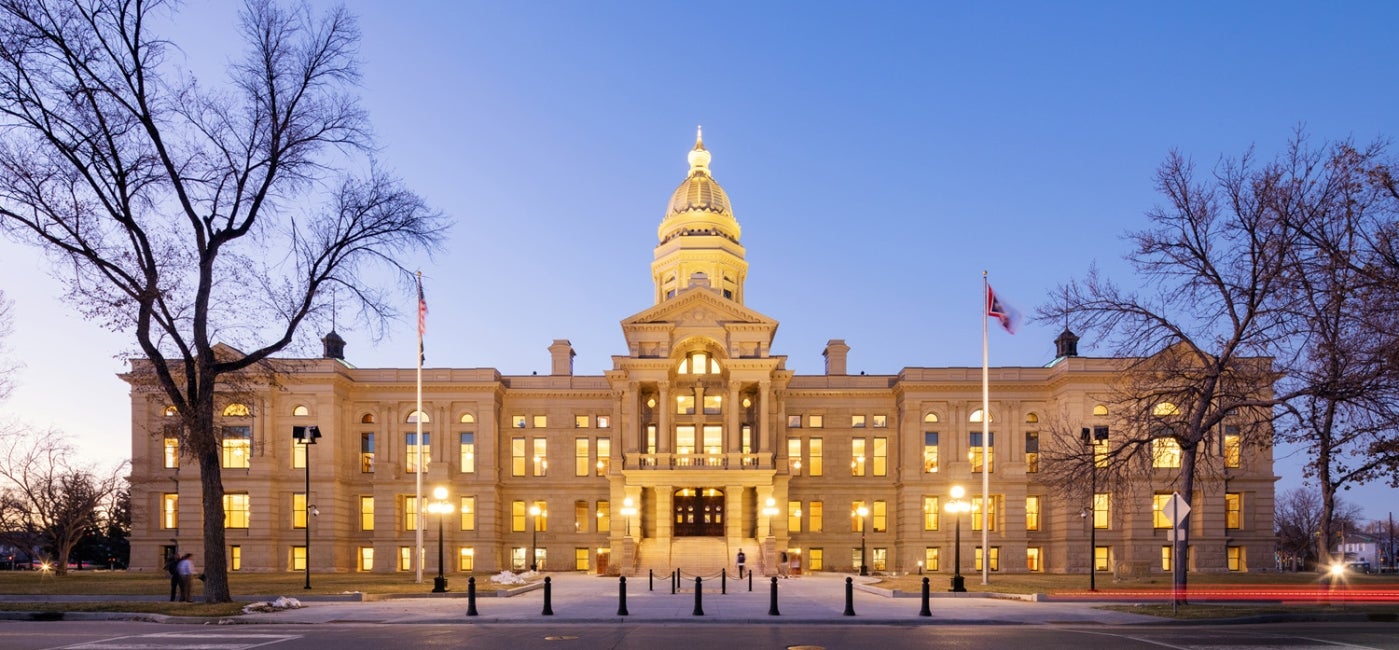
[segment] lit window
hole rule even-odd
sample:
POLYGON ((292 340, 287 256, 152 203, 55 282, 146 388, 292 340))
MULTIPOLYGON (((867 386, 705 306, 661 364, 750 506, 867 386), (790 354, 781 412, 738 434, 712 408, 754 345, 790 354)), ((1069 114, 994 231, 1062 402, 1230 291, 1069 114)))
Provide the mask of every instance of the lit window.
POLYGON ((471 496, 462 496, 459 501, 460 525, 460 530, 467 531, 475 530, 476 526, 476 514, 475 497, 471 496))
POLYGON ((423 423, 430 423, 431 419, 427 414, 417 410, 414 410, 408 414, 405 420, 406 423, 413 424, 420 422, 423 423))
POLYGON ((222 468, 246 469, 250 467, 250 461, 252 445, 250 428, 246 426, 225 426, 223 430, 223 439, 221 443, 222 453, 222 468))
POLYGON ((982 433, 973 431, 969 436, 969 444, 968 455, 972 468, 972 472, 977 473, 981 472, 983 467, 983 452, 985 453, 987 470, 994 473, 994 453, 995 437, 994 433, 989 434, 986 447, 982 447, 982 433))
POLYGON ((808 424, 810 428, 822 428, 824 425, 824 417, 821 415, 808 415, 808 424))
POLYGON ((703 352, 691 352, 681 362, 677 370, 678 374, 690 375, 719 374, 721 371, 717 360, 709 356, 703 352))
POLYGON ((872 521, 872 531, 878 533, 883 532, 887 532, 887 502, 882 500, 874 500, 871 517, 872 521))
POLYGON ((1222 454, 1224 458, 1224 466, 1230 468, 1237 468, 1241 467, 1242 446, 1241 437, 1238 432, 1238 428, 1234 426, 1226 426, 1224 435, 1222 439, 1222 454))
POLYGON ((425 469, 432 463, 431 452, 431 433, 423 432, 421 445, 417 443, 418 439, 417 433, 405 433, 405 465, 407 473, 416 473, 421 465, 425 469), (421 453, 421 461, 419 455, 421 453))
POLYGON ((816 533, 823 532, 823 501, 811 501, 809 505, 808 524, 809 532, 816 533))
POLYGON ((525 428, 527 421, 525 415, 512 415, 511 418, 512 428, 525 428))
POLYGON ((608 476, 610 473, 610 438, 604 437, 599 437, 596 442, 596 449, 597 461, 596 459, 597 476, 608 476))
POLYGON ((412 547, 408 546, 400 546, 398 550, 398 571, 413 571, 413 556, 412 547))
POLYGON ((1171 437, 1160 437, 1152 440, 1153 468, 1181 468, 1182 451, 1178 441, 1171 437))
POLYGON ((925 531, 934 531, 938 530, 939 524, 939 498, 935 496, 923 496, 923 526, 925 531))
POLYGON ((512 458, 511 471, 511 475, 515 477, 521 477, 525 476, 526 462, 526 439, 522 437, 515 437, 511 439, 511 454, 512 458))
POLYGON ((590 420, 589 416, 585 415, 575 415, 575 428, 589 428, 590 424, 590 420))
POLYGON ((1226 528, 1231 529, 1237 529, 1241 528, 1242 514, 1242 495, 1239 493, 1225 493, 1225 518, 1226 528))
POLYGON ((374 561, 374 548, 371 546, 358 547, 357 570, 361 572, 369 572, 373 571, 374 561))
POLYGON ((1108 408, 1104 405, 1095 405, 1091 413, 1095 416, 1107 416, 1109 413, 1108 408))
POLYGON ((801 501, 788 501, 787 509, 788 521, 788 534, 801 532, 802 518, 801 501))
POLYGON ((537 477, 542 477, 547 475, 548 462, 547 449, 547 440, 543 438, 535 438, 533 441, 533 475, 537 477))
POLYGON ((681 415, 693 415, 695 412, 695 398, 693 394, 682 394, 676 396, 676 408, 675 413, 681 415))
POLYGON ((163 417, 173 417, 178 415, 178 410, 175 406, 171 405, 163 408, 163 417))
POLYGON ((1037 473, 1039 470, 1039 433, 1034 431, 1025 432, 1025 461, 1027 473, 1037 473))
MULTIPOLYGON (((574 528, 574 532, 584 533, 589 532, 589 510, 587 501, 583 500, 578 500, 574 502, 574 515, 575 519, 574 528)), ((599 532, 605 532, 600 529, 599 532)))
POLYGON ((174 529, 179 527, 179 516, 178 503, 179 495, 174 493, 166 493, 162 495, 162 509, 161 528, 166 529, 174 529))
POLYGON ((458 572, 470 572, 474 571, 474 547, 460 547, 458 553, 458 572))
POLYGON ((532 418, 532 428, 548 428, 548 419, 546 415, 534 415, 532 418))
POLYGON ((881 547, 870 548, 871 556, 871 568, 875 571, 887 571, 887 562, 888 552, 887 548, 881 547))
POLYGON ((575 548, 575 565, 574 569, 578 571, 587 571, 589 568, 590 553, 588 548, 584 547, 575 548))
POLYGON ((246 493, 238 493, 230 494, 226 493, 223 498, 224 512, 224 527, 231 529, 245 529, 249 527, 250 519, 250 495, 246 493))
POLYGON ((823 475, 823 439, 814 437, 808 440, 808 448, 809 460, 808 475, 814 477, 823 475))
POLYGON ((1172 561, 1172 545, 1163 545, 1161 548, 1161 568, 1163 571, 1170 572, 1173 570, 1172 561))
POLYGON ((526 517, 527 511, 525 502, 521 500, 512 501, 512 532, 525 532, 526 528, 526 517))
POLYGON ((1244 561, 1245 553, 1244 547, 1236 546, 1226 546, 1227 567, 1229 571, 1234 572, 1243 571, 1245 565, 1244 561))
POLYGON ((1031 572, 1038 572, 1043 570, 1041 557, 1042 555, 1040 547, 1027 547, 1027 570, 1031 572))
POLYGON ((866 416, 862 415, 852 415, 852 428, 866 428, 866 416))
POLYGON ((241 403, 234 403, 227 405, 221 414, 225 417, 248 417, 251 413, 249 407, 241 403))
POLYGON ((926 423, 937 423, 940 421, 938 415, 934 412, 930 412, 924 415, 923 421, 926 423))
POLYGON ((169 469, 179 468, 179 439, 176 437, 165 437, 163 443, 163 467, 169 469))
POLYGON ((876 437, 873 441, 873 476, 887 476, 887 438, 881 437, 876 437))
POLYGON ((548 514, 547 503, 541 500, 533 502, 530 509, 536 531, 541 532, 547 532, 548 528, 548 514))
POLYGON ((788 448, 787 453, 789 474, 792 476, 800 476, 801 464, 801 440, 798 438, 789 438, 787 442, 788 448))
POLYGON ((1169 529, 1173 527, 1172 522, 1171 515, 1168 511, 1168 505, 1173 495, 1170 493, 1158 493, 1153 495, 1153 528, 1158 529, 1169 529))
POLYGON ((1157 404, 1153 408, 1153 415, 1158 417, 1175 416, 1179 416, 1179 409, 1175 404, 1168 402, 1162 402, 1157 404))
POLYGON ((610 529, 610 503, 606 500, 600 500, 596 502, 597 532, 608 532, 610 529))
POLYGON ((475 420, 474 415, 470 413, 463 413, 459 418, 459 422, 463 424, 474 424, 475 420))
MULTIPOLYGON (((999 546, 990 546, 989 571, 999 571, 999 546)), ((974 551, 974 567, 976 571, 982 571, 982 548, 978 545, 974 551)))
POLYGON ((722 414, 722 396, 706 394, 703 398, 703 413, 707 415, 717 415, 722 414))
POLYGON ((588 438, 579 437, 575 439, 575 476, 588 476, 591 470, 590 453, 590 442, 588 438))
POLYGON ((303 571, 306 569, 307 555, 307 549, 304 545, 291 546, 291 555, 290 570, 295 571, 303 571))
POLYGON ((307 406, 302 405, 298 405, 293 408, 292 415, 295 416, 309 416, 309 410, 307 406))
POLYGON ((241 545, 230 545, 229 562, 229 571, 241 571, 241 545))
POLYGON ((815 572, 824 570, 824 548, 811 548, 806 555, 807 559, 807 564, 810 570, 815 572))
POLYGON ((1094 571, 1099 572, 1109 571, 1111 568, 1111 547, 1107 546, 1098 546, 1094 548, 1094 571))
POLYGON ((977 531, 981 530, 983 521, 987 522, 988 530, 996 531, 996 525, 998 514, 997 507, 1000 496, 991 496, 989 502, 990 506, 983 518, 982 513, 982 499, 979 495, 970 499, 972 507, 971 516, 972 530, 977 531))
POLYGON ((597 418, 597 428, 610 428, 610 416, 600 415, 597 418))
POLYGON ((1026 496, 1026 531, 1036 531, 1040 530, 1041 511, 1041 497, 1037 496, 1026 496))
POLYGON ((925 473, 936 473, 939 468, 938 438, 939 434, 935 432, 925 432, 924 448, 923 449, 923 467, 925 473))
POLYGON ((307 444, 294 438, 290 441, 292 446, 291 453, 291 467, 295 469, 302 469, 306 468, 307 456, 307 444))
POLYGON ((1110 508, 1111 504, 1110 494, 1104 493, 1097 493, 1093 495, 1093 524, 1094 528, 1103 529, 1109 528, 1110 518, 1111 512, 1110 508))
POLYGON ((373 531, 375 528, 375 502, 373 496, 359 496, 360 525, 362 531, 373 531))
POLYGON ((1026 414, 1025 421, 1028 424, 1035 424, 1039 423, 1039 416, 1035 413, 1031 412, 1026 414))
POLYGON ((302 529, 307 527, 307 501, 305 493, 294 493, 292 496, 292 528, 297 529, 302 529))
POLYGON ((924 567, 927 572, 935 572, 940 570, 940 549, 937 547, 925 547, 924 562, 924 567))
POLYGON ((887 415, 873 415, 873 428, 887 428, 887 415))
POLYGON ((404 511, 404 531, 413 531, 417 530, 418 522, 418 500, 416 496, 403 496, 404 511))
POLYGON ((858 438, 851 441, 852 447, 851 476, 861 477, 865 475, 866 455, 866 439, 858 438))
POLYGON ((462 473, 475 473, 475 456, 474 433, 460 433, 459 450, 459 460, 462 473))
POLYGON ((372 473, 374 470, 375 448, 375 434, 371 432, 361 433, 361 440, 360 463, 362 473, 372 473))
MULTIPOLYGON (((968 421, 972 423, 981 423, 983 420, 983 413, 982 409, 974 409, 970 415, 968 421)), ((994 416, 987 418, 990 422, 994 423, 994 416)))

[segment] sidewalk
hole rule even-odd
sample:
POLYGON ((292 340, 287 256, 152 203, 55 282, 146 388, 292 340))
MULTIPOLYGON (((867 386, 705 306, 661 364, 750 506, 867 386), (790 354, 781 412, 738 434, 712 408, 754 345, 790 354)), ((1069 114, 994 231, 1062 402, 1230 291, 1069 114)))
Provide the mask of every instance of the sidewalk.
POLYGON ((935 592, 930 600, 931 617, 920 617, 921 597, 893 597, 857 587, 853 591, 854 616, 845 616, 845 575, 826 574, 778 580, 778 616, 769 615, 771 580, 756 579, 750 593, 747 581, 729 580, 727 594, 721 594, 718 581, 704 583, 700 601, 703 616, 695 615, 696 602, 692 581, 680 592, 671 595, 669 580, 657 579, 654 591, 649 591, 646 577, 627 580, 627 616, 618 615, 619 583, 617 579, 565 573, 550 575, 552 616, 543 616, 544 590, 537 588, 509 597, 481 596, 495 591, 493 586, 478 583, 477 616, 467 617, 466 584, 452 582, 453 593, 443 596, 353 602, 310 600, 300 609, 242 615, 239 623, 299 623, 488 624, 558 622, 581 623, 717 623, 888 624, 970 624, 1005 625, 1063 623, 1125 624, 1162 621, 1156 617, 1096 609, 1093 602, 1033 602, 978 593, 954 594, 935 592))

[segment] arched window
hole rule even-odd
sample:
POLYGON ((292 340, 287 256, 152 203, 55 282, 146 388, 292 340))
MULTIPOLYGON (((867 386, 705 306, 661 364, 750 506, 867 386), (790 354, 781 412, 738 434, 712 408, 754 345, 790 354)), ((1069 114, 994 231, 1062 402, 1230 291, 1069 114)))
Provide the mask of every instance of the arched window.
POLYGON ((222 413, 223 416, 228 417, 247 417, 251 414, 250 410, 245 404, 239 403, 232 403, 225 407, 222 413))
MULTIPOLYGON (((968 421, 974 423, 979 423, 983 421, 983 413, 982 409, 975 409, 971 414, 968 421)), ((986 419, 990 422, 994 422, 994 415, 986 419)))
POLYGON ((1179 409, 1175 404, 1168 402, 1162 402, 1157 404, 1153 408, 1153 415, 1158 417, 1175 416, 1179 415, 1179 409))
POLYGON ((1092 412, 1094 416, 1107 416, 1109 413, 1108 408, 1104 405, 1100 404, 1094 406, 1092 412))
POLYGON ((702 351, 688 353, 678 367, 678 374, 685 375, 694 375, 717 374, 721 372, 720 367, 716 359, 702 351))
POLYGON ((368 424, 372 424, 376 422, 375 416, 371 413, 365 413, 361 418, 361 423, 368 424))
POLYGON ((1035 424, 1039 422, 1039 418, 1037 414, 1032 412, 1026 414, 1025 419, 1025 423, 1030 424, 1035 424))
POLYGON ((940 421, 939 416, 934 412, 929 412, 924 416, 923 421, 926 423, 936 423, 940 421))
POLYGON ((309 416, 309 410, 306 406, 302 405, 298 405, 293 408, 292 415, 295 416, 309 416))
POLYGON ((475 423, 475 419, 473 415, 469 413, 465 413, 460 416, 459 422, 467 424, 471 424, 475 423))
POLYGON ((178 415, 178 410, 175 406, 171 405, 163 408, 163 413, 164 417, 173 417, 178 415))
POLYGON ((426 414, 420 411, 415 410, 408 415, 405 421, 407 423, 417 423, 420 421, 423 423, 430 423, 430 417, 426 414))

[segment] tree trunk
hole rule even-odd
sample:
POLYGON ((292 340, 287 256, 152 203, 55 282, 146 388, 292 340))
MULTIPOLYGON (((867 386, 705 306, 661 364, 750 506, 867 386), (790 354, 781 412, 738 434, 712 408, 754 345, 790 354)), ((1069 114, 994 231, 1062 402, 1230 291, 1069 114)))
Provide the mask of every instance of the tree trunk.
POLYGON ((203 533, 204 553, 202 572, 205 576, 204 589, 205 602, 231 602, 231 592, 228 580, 225 530, 224 491, 221 478, 221 447, 214 420, 214 381, 207 379, 198 387, 194 406, 196 422, 188 437, 197 441, 193 449, 200 467, 201 487, 201 501, 203 505, 203 533))
MULTIPOLYGON (((1176 606, 1188 604, 1187 590, 1188 548, 1188 534, 1193 514, 1187 513, 1176 530, 1176 538, 1172 546, 1172 581, 1173 601, 1176 606)), ((1192 501, 1193 487, 1198 445, 1192 444, 1182 447, 1181 478, 1182 496, 1189 505, 1192 501)))

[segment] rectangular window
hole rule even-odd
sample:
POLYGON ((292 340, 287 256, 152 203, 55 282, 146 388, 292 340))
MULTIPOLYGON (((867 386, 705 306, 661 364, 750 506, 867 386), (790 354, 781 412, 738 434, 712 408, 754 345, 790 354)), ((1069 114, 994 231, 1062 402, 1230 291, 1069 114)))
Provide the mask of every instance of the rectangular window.
POLYGON ((576 547, 574 556, 575 564, 574 570, 579 571, 585 571, 589 570, 590 562, 590 553, 588 548, 584 547, 576 547))
POLYGON ((610 438, 605 437, 601 437, 596 439, 596 453, 597 457, 596 462, 597 476, 608 476, 610 473, 610 438))
POLYGON ((512 519, 511 528, 512 532, 526 532, 526 522, 527 510, 525 502, 521 500, 512 501, 512 519))
POLYGON ((823 531, 823 501, 811 501, 809 505, 809 513, 808 517, 809 531, 813 533, 818 533, 823 531))
POLYGON ((1224 435, 1222 439, 1222 452, 1225 467, 1230 468, 1241 468, 1242 444, 1241 437, 1238 432, 1238 427, 1234 426, 1226 426, 1224 435))
POLYGON ((374 548, 371 546, 358 547, 358 553, 357 570, 361 572, 369 572, 373 571, 374 563, 374 548))
POLYGON ((788 438, 787 445, 788 468, 790 476, 800 476, 801 462, 801 440, 798 438, 788 438))
POLYGON ((430 432, 423 432, 420 445, 418 441, 417 433, 405 433, 405 471, 409 473, 417 473, 420 461, 425 470, 431 462, 430 432), (421 461, 418 457, 421 452, 421 461))
POLYGON ((522 437, 515 437, 511 439, 511 451, 512 457, 511 474, 515 477, 521 477, 525 476, 526 462, 526 440, 522 437))
POLYGON ((653 454, 657 453, 657 425, 651 424, 647 426, 646 449, 646 454, 653 454))
POLYGON ((226 493, 223 498, 224 512, 224 527, 231 529, 248 529, 250 522, 250 495, 246 493, 226 493))
POLYGON ((1039 470, 1039 432, 1025 432, 1025 461, 1027 473, 1037 473, 1039 470))
POLYGON ((718 415, 722 414, 722 396, 706 394, 703 398, 703 412, 707 415, 718 415))
POLYGON ((523 547, 512 547, 511 552, 511 567, 513 571, 520 572, 526 569, 526 549, 523 547))
POLYGON ((229 564, 230 571, 241 571, 241 545, 230 545, 229 564))
MULTIPOLYGON (((696 446, 695 434, 696 430, 693 425, 680 425, 676 427, 676 453, 686 455, 694 454, 696 446)), ((681 465, 688 465, 692 459, 681 459, 681 465)))
POLYGON ((994 449, 995 439, 994 432, 990 433, 986 441, 987 445, 983 450, 982 441, 982 433, 973 431, 969 436, 969 445, 968 456, 972 466, 972 473, 978 473, 982 471, 983 461, 982 456, 984 451, 986 456, 985 463, 988 471, 994 473, 994 449))
MULTIPOLYGON (((989 562, 989 570, 993 572, 999 571, 999 546, 990 546, 989 562)), ((978 546, 974 548, 974 567, 976 571, 981 571, 983 558, 982 547, 978 546)))
POLYGON ((935 496, 923 496, 923 526, 925 531, 934 531, 938 530, 939 524, 939 498, 935 496))
POLYGON ((1242 516, 1242 495, 1239 493, 1225 493, 1225 523, 1227 529, 1237 529, 1241 528, 1242 516))
POLYGON ((541 532, 547 532, 548 528, 548 516, 547 501, 539 500, 531 503, 531 517, 533 520, 534 530, 541 532))
POLYGON ((533 450, 532 459, 533 471, 533 475, 537 477, 542 477, 547 476, 548 463, 547 446, 547 439, 543 438, 536 438, 532 440, 533 450))
POLYGON ((1043 570, 1042 559, 1042 552, 1040 547, 1027 547, 1026 552, 1027 570, 1031 572, 1039 572, 1043 570))
POLYGON ((810 571, 820 571, 824 570, 824 550, 821 548, 810 548, 807 554, 807 565, 810 571))
POLYGON ((179 468, 179 440, 175 437, 165 437, 163 443, 163 467, 169 469, 179 468))
POLYGON ((599 415, 596 419, 597 424, 597 428, 610 428, 610 416, 603 415, 599 415))
POLYGON ((398 571, 413 571, 413 554, 411 546, 400 546, 398 549, 398 571))
POLYGON ((474 433, 462 432, 459 437, 460 441, 459 457, 461 473, 475 473, 475 456, 474 433))
POLYGON ((866 428, 866 415, 853 415, 851 424, 852 428, 866 428))
POLYGON ((740 443, 741 453, 745 454, 749 454, 753 453, 753 431, 751 425, 745 424, 740 426, 740 443))
POLYGON ((787 511, 788 515, 788 534, 801 532, 802 513, 800 501, 788 501, 787 511))
POLYGON ((1171 513, 1167 512, 1168 504, 1172 497, 1172 493, 1158 493, 1153 495, 1153 529, 1168 529, 1172 528, 1171 513))
POLYGON ((864 501, 852 501, 851 506, 851 515, 852 515, 850 532, 860 532, 864 531, 866 525, 865 520, 869 512, 864 501), (859 512, 863 509, 866 511, 864 515, 859 512))
POLYGON ((808 445, 809 463, 808 472, 809 476, 817 477, 823 475, 823 439, 814 437, 808 440, 808 445))
POLYGON ((1176 439, 1167 437, 1152 439, 1153 468, 1180 468, 1182 453, 1179 443, 1176 439))
POLYGON ((824 415, 808 415, 808 424, 810 428, 823 428, 824 424, 824 415))
POLYGON ((876 500, 873 502, 872 519, 872 526, 873 532, 879 533, 887 531, 887 502, 883 500, 876 500))
POLYGON ((787 428, 801 428, 802 424, 802 416, 798 414, 799 415, 787 415, 787 428))
POLYGON ((873 415, 873 428, 887 428, 887 415, 873 415))
POLYGON ((1244 557, 1244 547, 1238 546, 1226 546, 1226 553, 1228 571, 1235 572, 1243 571, 1245 566, 1244 557))
POLYGON ((860 477, 865 476, 866 466, 866 440, 861 438, 856 438, 851 441, 852 458, 851 465, 851 476, 860 477))
POLYGON ((589 428, 590 424, 590 420, 589 416, 585 415, 575 415, 575 428, 589 428))
POLYGON ((1106 493, 1097 493, 1093 495, 1093 527, 1099 529, 1106 529, 1110 527, 1111 503, 1110 494, 1106 493))
POLYGON ((887 548, 881 547, 875 547, 871 549, 871 566, 874 571, 887 571, 887 561, 888 553, 887 548))
POLYGON ((575 438, 575 476, 583 477, 589 475, 591 470, 590 455, 590 443, 589 438, 575 438))
POLYGON ((971 516, 972 530, 977 531, 981 530, 983 520, 987 525, 989 530, 996 530, 996 525, 998 514, 997 508, 1000 497, 992 494, 989 501, 990 506, 983 519, 982 512, 982 499, 979 495, 970 499, 972 507, 971 516))
POLYGON ((178 503, 179 495, 176 493, 163 493, 161 500, 161 528, 166 529, 174 529, 179 527, 179 516, 178 503))
POLYGON ((931 572, 935 572, 940 570, 940 547, 925 547, 925 551, 923 561, 923 565, 926 571, 931 572))
POLYGON ((695 412, 695 398, 692 393, 678 394, 676 400, 676 406, 675 413, 678 415, 693 415, 695 412))
POLYGON ((307 501, 305 493, 294 493, 291 500, 292 520, 292 529, 304 529, 307 525, 307 501))
POLYGON ((417 530, 418 524, 418 501, 416 496, 403 496, 403 502, 404 506, 403 513, 404 513, 403 524, 405 531, 413 531, 417 530))
POLYGON ((723 435, 723 427, 718 425, 706 425, 702 427, 703 445, 703 453, 709 457, 705 459, 706 464, 713 466, 717 466, 722 465, 722 461, 723 445, 722 441, 723 435))
POLYGON ((295 571, 305 571, 307 559, 307 547, 303 545, 291 546, 290 570, 295 571))
POLYGON ((587 501, 583 500, 576 500, 574 503, 574 516, 575 522, 574 524, 575 532, 582 533, 588 532, 589 524, 589 510, 587 501))
POLYGON ((598 500, 596 504, 597 532, 606 533, 610 531, 610 502, 606 500, 598 500))
POLYGON ((302 442, 294 439, 291 442, 292 446, 291 455, 291 467, 294 469, 304 469, 306 466, 307 452, 308 444, 302 442))
POLYGON ((926 473, 936 473, 939 468, 938 433, 934 432, 925 432, 924 436, 923 459, 923 471, 926 473))
POLYGON ((476 528, 476 505, 474 496, 462 496, 459 500, 460 521, 459 522, 460 530, 467 531, 474 531, 476 528))
POLYGON ((862 565, 864 559, 862 556, 863 549, 860 547, 853 547, 851 550, 851 559, 852 571, 858 571, 862 565))
POLYGON ((887 476, 887 438, 883 437, 876 437, 873 441, 873 475, 878 477, 887 476))
POLYGON ((1094 548, 1094 572, 1103 572, 1111 570, 1111 547, 1107 546, 1098 546, 1094 548))
POLYGON ((527 425, 527 418, 523 415, 511 415, 511 424, 512 428, 525 428, 527 425))
POLYGON ((1039 531, 1041 523, 1041 496, 1026 496, 1026 531, 1039 531))
POLYGON ((474 571, 474 547, 460 547, 458 551, 458 572, 470 572, 474 571))
POLYGON ((532 428, 548 428, 548 419, 546 415, 534 415, 532 418, 532 428))
POLYGON ((250 468, 251 448, 251 435, 250 428, 246 426, 227 426, 222 428, 223 432, 223 438, 221 442, 222 462, 222 468, 245 469, 250 468))
POLYGON ((375 449, 375 434, 371 432, 361 433, 361 440, 360 463, 362 473, 371 473, 374 471, 375 449))
POLYGON ((1106 436, 1106 431, 1107 427, 1095 427, 1095 438, 1093 445, 1094 463, 1096 467, 1103 468, 1108 467, 1109 443, 1106 436), (1103 437, 1097 438, 1099 428, 1103 430, 1103 437))
POLYGON ((362 531, 373 531, 375 528, 375 501, 373 496, 359 496, 360 527, 362 531))
POLYGON ((1166 572, 1171 572, 1173 568, 1171 559, 1173 546, 1168 544, 1161 547, 1161 569, 1166 572))

